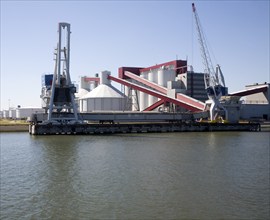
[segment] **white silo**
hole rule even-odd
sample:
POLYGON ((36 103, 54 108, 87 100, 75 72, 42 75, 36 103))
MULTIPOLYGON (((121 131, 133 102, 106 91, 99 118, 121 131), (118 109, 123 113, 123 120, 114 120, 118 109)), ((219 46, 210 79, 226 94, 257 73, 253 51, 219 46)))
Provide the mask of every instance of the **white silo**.
POLYGON ((37 113, 45 113, 45 109, 37 107, 21 107, 16 109, 16 119, 24 119, 30 117, 32 114, 37 113))
MULTIPOLYGON (((142 111, 146 108, 148 107, 148 96, 147 94, 143 92, 139 92, 139 97, 140 107, 140 111, 142 111)), ((142 72, 140 76, 141 77, 145 79, 149 78, 147 77, 147 73, 146 72, 142 72)))
POLYGON ((3 118, 7 119, 8 117, 9 119, 9 110, 3 110, 3 118))
POLYGON ((170 81, 175 81, 175 70, 171 69, 166 69, 163 67, 161 67, 158 71, 158 84, 162 86, 167 88, 167 82, 170 81))
POLYGON ((81 109, 83 105, 82 102, 81 98, 87 94, 88 92, 86 89, 80 88, 78 92, 79 93, 75 93, 75 101, 78 106, 78 110, 81 112, 83 110, 81 109))
POLYGON ((79 85, 81 89, 89 90, 89 85, 87 81, 85 79, 88 77, 86 76, 83 76, 79 77, 79 85))
MULTIPOLYGON (((148 80, 152 82, 157 83, 157 76, 156 71, 151 71, 150 69, 150 72, 148 74, 148 80)), ((152 105, 153 104, 158 101, 158 98, 157 98, 153 96, 149 95, 148 98, 148 106, 152 105)))
POLYGON ((111 83, 111 82, 108 78, 108 77, 111 73, 108 71, 102 71, 100 74, 100 84, 110 85, 111 83))
POLYGON ((87 112, 87 99, 85 99, 82 97, 79 101, 80 105, 79 110, 80 108, 80 112, 87 112))
POLYGON ((9 112, 9 118, 14 119, 16 118, 16 109, 14 108, 15 109, 10 109, 9 112))

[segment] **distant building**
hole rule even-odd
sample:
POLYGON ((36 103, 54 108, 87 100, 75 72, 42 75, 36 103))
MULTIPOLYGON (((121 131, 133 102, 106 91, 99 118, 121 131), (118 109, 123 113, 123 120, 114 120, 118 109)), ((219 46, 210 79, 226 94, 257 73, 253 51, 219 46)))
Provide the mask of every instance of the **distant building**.
POLYGON ((9 110, 3 110, 3 117, 4 119, 8 119, 9 117, 9 110))
POLYGON ((204 102, 209 99, 205 88, 204 78, 204 74, 202 73, 196 73, 192 71, 188 71, 188 72, 181 74, 178 75, 178 79, 179 79, 181 83, 183 88, 181 88, 186 90, 186 92, 185 94, 191 97, 204 102))
POLYGON ((14 118, 19 119, 26 119, 32 115, 32 114, 37 113, 45 113, 45 110, 43 108, 31 107, 21 107, 16 109, 16 117, 14 118))
POLYGON ((263 93, 259 93, 247 96, 245 100, 245 104, 269 104, 270 97, 269 86, 270 84, 265 82, 266 83, 261 84, 255 83, 257 84, 249 85, 245 86, 246 90, 257 87, 261 86, 268 85, 268 92, 263 93))
POLYGON ((14 108, 10 108, 9 111, 9 116, 7 116, 11 119, 16 119, 16 109, 14 108))
POLYGON ((270 83, 266 83, 260 84, 257 83, 252 85, 247 85, 246 88, 247 90, 255 87, 267 85, 268 89, 267 88, 267 92, 263 92, 246 96, 246 98, 243 102, 242 107, 241 105, 240 115, 241 119, 250 120, 255 119, 259 119, 270 120, 270 93, 269 89, 270 89, 270 83))
POLYGON ((0 118, 11 119, 15 119, 13 120, 20 119, 26 119, 32 115, 32 114, 37 113, 45 113, 45 110, 43 108, 33 107, 22 107, 18 106, 17 108, 12 108, 8 110, 4 110, 0 112, 2 112, 2 115, 0 115, 0 118))

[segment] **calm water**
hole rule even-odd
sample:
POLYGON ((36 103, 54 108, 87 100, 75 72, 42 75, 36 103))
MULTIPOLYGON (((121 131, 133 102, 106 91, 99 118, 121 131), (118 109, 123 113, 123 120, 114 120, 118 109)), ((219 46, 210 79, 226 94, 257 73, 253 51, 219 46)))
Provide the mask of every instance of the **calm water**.
POLYGON ((218 133, 171 133, 98 136, 31 136, 26 133, 1 133, 1 219, 219 219, 269 219, 269 132, 220 132, 218 133))

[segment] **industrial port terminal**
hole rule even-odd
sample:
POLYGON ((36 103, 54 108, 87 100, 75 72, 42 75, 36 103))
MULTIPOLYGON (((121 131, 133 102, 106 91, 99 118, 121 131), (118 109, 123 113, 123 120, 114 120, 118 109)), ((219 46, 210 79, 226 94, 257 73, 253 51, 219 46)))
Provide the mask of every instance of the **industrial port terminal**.
POLYGON ((260 131, 260 124, 252 122, 246 123, 239 123, 240 119, 247 117, 249 111, 254 111, 254 107, 244 107, 241 97, 252 97, 257 96, 264 100, 266 104, 257 106, 256 111, 262 113, 262 117, 268 120, 270 119, 269 90, 269 83, 258 84, 247 87, 243 91, 228 93, 223 74, 219 65, 214 68, 211 60, 197 12, 193 3, 192 8, 195 19, 205 72, 201 73, 194 72, 192 66, 188 65, 187 60, 175 60, 148 67, 119 67, 118 72, 118 77, 112 76, 110 71, 103 71, 91 77, 85 76, 80 78, 79 89, 75 86, 71 79, 70 72, 70 23, 58 23, 58 40, 55 55, 55 73, 42 76, 42 90, 41 94, 42 104, 42 112, 32 114, 29 127, 29 133, 33 135, 54 134, 93 134, 116 133, 161 132, 200 131, 260 131), (121 84, 121 91, 113 86, 110 82, 115 82, 121 84))

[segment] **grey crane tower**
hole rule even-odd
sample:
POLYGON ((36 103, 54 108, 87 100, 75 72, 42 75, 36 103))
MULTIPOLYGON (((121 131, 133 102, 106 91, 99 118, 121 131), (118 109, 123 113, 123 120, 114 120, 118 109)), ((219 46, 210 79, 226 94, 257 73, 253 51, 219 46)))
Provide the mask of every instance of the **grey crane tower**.
POLYGON ((211 121, 215 121, 218 117, 225 116, 226 120, 228 119, 228 113, 224 106, 221 104, 220 100, 221 96, 226 96, 228 93, 228 89, 225 85, 225 82, 223 74, 219 65, 217 65, 216 70, 215 72, 214 70, 209 52, 207 46, 205 36, 203 32, 199 18, 194 3, 192 3, 192 8, 195 18, 196 25, 198 34, 198 38, 201 49, 201 54, 203 59, 203 63, 205 67, 205 72, 204 76, 205 84, 206 89, 209 100, 206 101, 206 110, 209 110, 210 114, 210 119, 211 121))
POLYGON ((56 54, 55 63, 55 67, 51 89, 51 95, 49 105, 48 122, 57 123, 74 123, 78 122, 78 118, 77 107, 75 100, 74 94, 76 91, 76 87, 72 84, 70 76, 70 33, 71 35, 70 28, 70 24, 66 23, 58 23, 58 42, 56 51, 55 56, 56 54))

